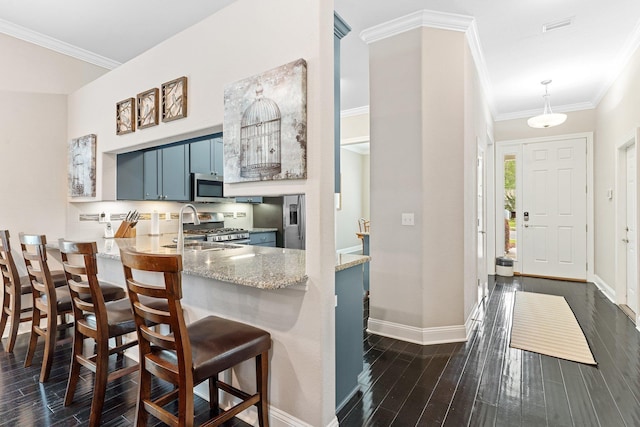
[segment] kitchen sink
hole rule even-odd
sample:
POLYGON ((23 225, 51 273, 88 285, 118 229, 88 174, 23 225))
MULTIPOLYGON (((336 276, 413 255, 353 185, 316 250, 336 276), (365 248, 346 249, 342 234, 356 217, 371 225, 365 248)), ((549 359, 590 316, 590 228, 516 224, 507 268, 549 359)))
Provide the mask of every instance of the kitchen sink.
MULTIPOLYGON (((223 250, 232 249, 242 248, 243 246, 239 245, 218 243, 214 242, 208 242, 199 241, 195 242, 184 242, 184 250, 201 251, 219 251, 223 250)), ((168 248, 177 249, 177 244, 170 244, 166 245, 163 245, 163 247, 168 248)))

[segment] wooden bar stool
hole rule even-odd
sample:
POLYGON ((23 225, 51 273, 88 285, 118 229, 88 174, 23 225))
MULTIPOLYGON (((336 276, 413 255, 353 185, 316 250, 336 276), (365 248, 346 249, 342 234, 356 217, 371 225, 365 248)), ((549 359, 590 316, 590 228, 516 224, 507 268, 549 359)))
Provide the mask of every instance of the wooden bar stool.
MULTIPOLYGON (((73 326, 72 322, 64 322, 66 314, 72 314, 71 297, 68 287, 62 287, 56 288, 47 262, 46 241, 46 235, 31 235, 20 233, 21 248, 29 276, 32 289, 33 312, 30 339, 24 366, 31 366, 39 335, 45 338, 44 354, 39 381, 46 382, 50 374, 54 350, 57 342, 57 336, 56 332, 61 331, 73 326), (41 326, 41 320, 46 320, 45 326, 41 326), (60 324, 57 320, 60 315, 60 324)), ((109 301, 123 298, 127 295, 121 287, 111 284, 101 284, 101 288, 104 299, 109 301)))
MULTIPOLYGON (((2 272, 3 284, 3 298, 2 311, 0 315, 0 336, 4 333, 7 322, 9 322, 9 332, 8 343, 5 349, 6 352, 12 352, 14 347, 20 323, 24 322, 31 321, 31 314, 32 310, 31 306, 22 308, 22 303, 21 296, 31 294, 31 286, 29 276, 20 277, 11 250, 9 230, 0 230, 0 271, 2 272)), ((63 271, 50 271, 55 287, 66 286, 66 278, 63 271)))
POLYGON ((182 255, 161 255, 136 252, 130 249, 120 250, 130 300, 133 306, 140 351, 140 380, 136 418, 136 426, 146 426, 149 414, 167 424, 174 426, 194 426, 194 405, 193 386, 209 379, 210 403, 211 408, 218 408, 218 389, 222 390, 240 399, 240 403, 218 414, 203 425, 218 426, 253 405, 257 406, 260 427, 268 427, 268 352, 271 346, 270 334, 263 330, 241 323, 210 315, 186 326, 181 305, 182 291, 181 281, 182 255), (251 358, 256 360, 256 393, 249 394, 219 380, 217 374, 251 358), (155 399, 151 397, 151 376, 173 383, 175 389, 155 399), (144 283, 134 277, 133 271, 160 272, 164 279, 162 285, 144 283), (168 311, 155 309, 143 303, 143 296, 167 301, 168 311), (177 398, 178 404, 177 416, 163 407, 177 398), (152 322, 164 327, 152 329, 147 322, 152 322), (172 333, 161 333, 169 329, 172 333))
POLYGON ((98 426, 101 418, 107 383, 138 370, 138 365, 123 366, 109 372, 109 357, 116 353, 122 353, 125 349, 138 345, 135 339, 122 345, 122 336, 136 331, 131 305, 128 298, 105 303, 97 276, 97 263, 96 259, 97 247, 96 242, 72 242, 61 239, 59 243, 64 269, 67 275, 67 281, 71 298, 75 325, 73 341, 73 353, 64 403, 66 407, 72 403, 80 374, 80 367, 83 366, 96 374, 89 422, 89 426, 98 426), (84 355, 84 338, 94 339, 95 343, 95 354, 84 355), (115 338, 115 347, 109 348, 109 342, 111 338, 115 338))

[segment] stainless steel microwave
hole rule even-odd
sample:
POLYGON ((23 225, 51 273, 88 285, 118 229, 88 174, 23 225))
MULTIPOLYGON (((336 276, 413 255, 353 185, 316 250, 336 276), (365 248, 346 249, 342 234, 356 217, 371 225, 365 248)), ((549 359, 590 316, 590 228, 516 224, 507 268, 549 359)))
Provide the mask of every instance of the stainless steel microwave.
POLYGON ((228 202, 229 199, 224 198, 223 185, 223 179, 221 176, 208 174, 192 173, 191 176, 191 201, 198 202, 228 202))

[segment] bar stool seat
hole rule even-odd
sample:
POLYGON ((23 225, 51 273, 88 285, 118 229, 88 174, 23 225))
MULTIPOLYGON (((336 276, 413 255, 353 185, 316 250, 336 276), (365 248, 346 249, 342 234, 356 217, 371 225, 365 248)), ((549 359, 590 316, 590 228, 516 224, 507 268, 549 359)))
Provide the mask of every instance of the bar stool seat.
POLYGON ((247 360, 246 354, 256 355, 268 351, 271 346, 270 335, 263 330, 238 322, 214 316, 210 316, 187 325, 187 331, 191 345, 194 374, 194 381, 200 382, 215 375, 223 370, 247 360))

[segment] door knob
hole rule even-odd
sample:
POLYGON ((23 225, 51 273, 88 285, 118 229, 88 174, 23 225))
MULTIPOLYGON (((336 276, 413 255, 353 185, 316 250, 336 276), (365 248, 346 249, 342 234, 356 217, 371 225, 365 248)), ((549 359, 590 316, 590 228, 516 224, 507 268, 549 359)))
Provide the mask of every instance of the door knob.
POLYGON ((624 238, 621 240, 625 243, 629 243, 629 239, 624 238))

